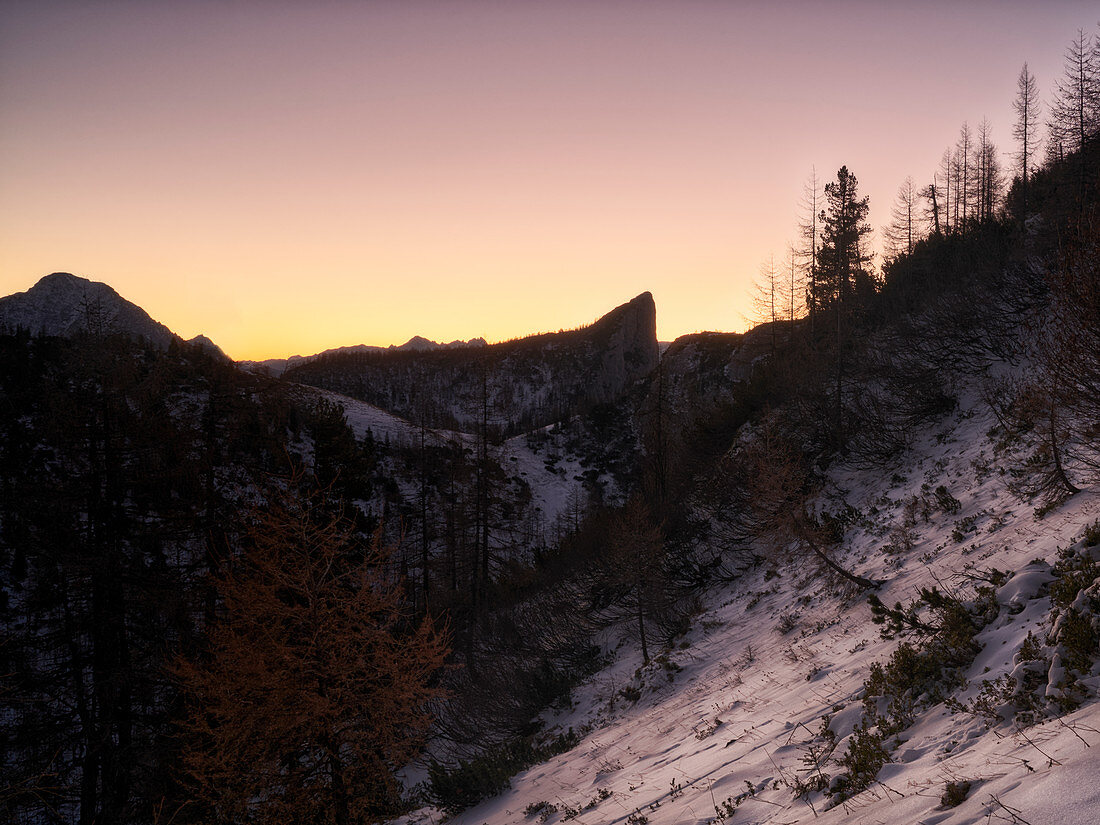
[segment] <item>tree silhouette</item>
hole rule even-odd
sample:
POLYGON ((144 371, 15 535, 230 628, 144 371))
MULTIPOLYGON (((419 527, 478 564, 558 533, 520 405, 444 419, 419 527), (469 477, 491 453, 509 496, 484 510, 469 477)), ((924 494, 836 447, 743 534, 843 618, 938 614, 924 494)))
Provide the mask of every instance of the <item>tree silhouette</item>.
POLYGON ((1017 118, 1013 128, 1013 136, 1019 143, 1019 149, 1016 155, 1019 166, 1019 174, 1022 187, 1024 215, 1027 209, 1027 190, 1029 175, 1038 143, 1037 126, 1041 109, 1036 80, 1025 61, 1019 76, 1017 86, 1017 95, 1013 103, 1017 118))
POLYGON ((869 202, 868 196, 859 197, 857 180, 844 165, 838 172, 836 180, 824 186, 827 208, 821 211, 822 243, 818 255, 818 272, 815 281, 816 294, 813 301, 821 311, 830 311, 835 333, 833 345, 835 364, 834 428, 833 435, 836 446, 843 449, 845 441, 843 421, 845 365, 844 355, 849 327, 858 307, 874 292, 875 286, 869 269, 872 257, 866 240, 872 231, 867 221, 869 202))
POLYGON ((1089 137, 1095 133, 1100 124, 1100 57, 1091 40, 1082 30, 1078 30, 1077 36, 1066 50, 1063 76, 1056 82, 1056 96, 1050 112, 1050 142, 1049 149, 1058 159, 1070 153, 1081 151, 1089 137))
POLYGON ((920 231, 917 199, 919 195, 911 175, 900 185, 891 213, 891 223, 883 230, 886 243, 886 255, 894 259, 903 254, 911 254, 915 243, 920 239, 920 231))

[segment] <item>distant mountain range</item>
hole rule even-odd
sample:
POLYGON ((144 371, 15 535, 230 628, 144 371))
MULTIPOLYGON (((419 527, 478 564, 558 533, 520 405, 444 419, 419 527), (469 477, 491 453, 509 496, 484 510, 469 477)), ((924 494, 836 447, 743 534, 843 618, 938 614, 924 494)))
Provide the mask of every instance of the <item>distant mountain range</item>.
MULTIPOLYGON (((174 340, 202 347, 228 360, 228 356, 208 337, 200 334, 191 339, 183 339, 163 324, 152 318, 144 309, 120 296, 110 285, 58 271, 44 277, 27 291, 0 298, 0 332, 13 332, 22 328, 33 334, 72 337, 83 332, 120 332, 147 340, 165 349, 174 340)), ((288 358, 237 362, 240 367, 278 377, 287 370, 326 356, 349 353, 422 352, 436 350, 487 346, 485 338, 439 343, 420 336, 415 336, 404 344, 382 347, 363 344, 329 349, 313 355, 295 355, 288 358)))
POLYGON ((328 349, 320 353, 306 356, 296 355, 281 359, 268 359, 261 361, 243 361, 237 362, 241 367, 255 372, 262 372, 277 377, 287 371, 320 358, 341 354, 403 352, 421 352, 437 350, 476 347, 483 347, 488 344, 484 338, 474 338, 467 341, 456 340, 446 344, 433 341, 417 335, 402 345, 392 345, 385 347, 362 344, 328 349))

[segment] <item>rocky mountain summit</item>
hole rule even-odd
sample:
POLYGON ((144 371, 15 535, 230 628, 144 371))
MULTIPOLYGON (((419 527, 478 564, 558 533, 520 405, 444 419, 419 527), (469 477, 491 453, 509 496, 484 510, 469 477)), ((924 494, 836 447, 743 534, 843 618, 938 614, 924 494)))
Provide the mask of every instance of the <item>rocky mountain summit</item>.
POLYGON ((125 299, 108 284, 79 277, 69 273, 57 272, 44 277, 27 291, 0 298, 0 332, 14 332, 21 329, 36 335, 71 337, 84 333, 100 334, 121 333, 137 338, 143 338, 164 350, 175 340, 199 346, 224 358, 224 353, 207 337, 200 335, 187 342, 155 320, 139 306, 125 299))

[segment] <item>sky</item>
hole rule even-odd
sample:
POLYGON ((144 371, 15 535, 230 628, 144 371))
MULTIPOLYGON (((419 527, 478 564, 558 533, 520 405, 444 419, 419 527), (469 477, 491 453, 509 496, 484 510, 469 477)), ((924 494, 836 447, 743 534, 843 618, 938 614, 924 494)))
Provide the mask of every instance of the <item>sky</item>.
POLYGON ((482 336, 492 341, 586 324, 645 290, 654 293, 662 341, 699 330, 743 330, 752 316, 752 282, 769 255, 780 261, 795 238, 800 196, 812 169, 825 182, 846 164, 870 199, 872 224, 885 225, 895 193, 907 174, 924 185, 965 120, 974 128, 986 116, 1008 165, 1017 75, 1026 60, 1047 101, 1077 28, 1096 33, 1100 14, 1094 2, 750 2, 622 0, 296 2, 209 0, 170 2, 0 0, 0 296, 24 290, 48 273, 62 270, 107 283, 186 339, 202 332, 239 360, 282 357, 353 344, 399 344, 416 334, 442 341, 482 336))

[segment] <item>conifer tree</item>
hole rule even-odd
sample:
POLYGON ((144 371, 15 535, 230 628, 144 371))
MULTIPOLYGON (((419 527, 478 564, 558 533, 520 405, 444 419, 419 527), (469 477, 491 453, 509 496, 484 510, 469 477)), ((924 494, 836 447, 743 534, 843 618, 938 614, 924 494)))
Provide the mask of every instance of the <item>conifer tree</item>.
POLYGON ((779 323, 784 311, 785 298, 779 274, 776 269, 773 256, 769 256, 769 260, 761 265, 758 278, 755 283, 754 308, 754 319, 758 325, 768 324, 771 355, 775 355, 778 343, 777 339, 779 323))
POLYGON ((664 547, 660 531, 647 507, 640 499, 634 499, 623 508, 612 524, 609 554, 611 577, 614 584, 623 591, 623 604, 637 630, 644 665, 650 662, 647 627, 648 623, 660 617, 668 594, 668 582, 663 571, 664 547))
POLYGON ((1056 82, 1056 96, 1050 112, 1050 147, 1057 158, 1081 150, 1087 141, 1100 127, 1100 58, 1096 47, 1082 30, 1078 30, 1077 37, 1066 50, 1063 77, 1056 82))
POLYGON ((225 611, 210 633, 206 656, 177 662, 175 672, 189 702, 183 761, 195 797, 212 820, 223 822, 277 823, 306 822, 337 825, 379 821, 392 814, 399 789, 394 773, 420 750, 429 724, 428 704, 440 694, 431 680, 444 661, 445 645, 428 620, 410 630, 401 613, 401 584, 387 576, 387 559, 377 540, 368 548, 356 547, 347 524, 325 517, 318 523, 306 508, 285 501, 259 517, 249 551, 215 582, 225 611))
POLYGON ((1024 210, 1026 215, 1029 173, 1033 165, 1033 161, 1038 145, 1038 119, 1041 113, 1041 109, 1036 80, 1025 61, 1019 76, 1017 86, 1017 95, 1013 103, 1017 118, 1013 128, 1013 137, 1019 142, 1019 148, 1015 155, 1017 160, 1022 189, 1024 210))
POLYGON ((915 243, 920 237, 919 218, 917 206, 918 193, 911 175, 900 185, 891 213, 891 223, 884 229, 885 253, 890 258, 911 254, 915 243))
POLYGON ((869 267, 872 259, 868 246, 868 236, 873 232, 867 220, 870 199, 859 196, 857 178, 844 166, 838 171, 836 180, 825 186, 826 209, 821 212, 822 244, 818 254, 817 293, 814 297, 815 305, 832 316, 835 384, 833 404, 834 408, 833 436, 836 447, 843 450, 846 441, 844 430, 845 354, 849 328, 859 308, 874 290, 875 286, 869 267))
POLYGON ((821 202, 820 184, 814 167, 804 186, 800 209, 801 214, 798 227, 801 240, 798 250, 802 268, 802 279, 806 285, 806 296, 805 301, 810 323, 810 337, 812 342, 814 337, 815 317, 815 304, 814 297, 817 293, 816 279, 817 265, 817 254, 821 228, 819 222, 819 217, 821 202))
POLYGON ((995 216, 996 210, 1000 202, 1004 183, 996 146, 992 140, 992 128, 988 120, 983 118, 978 130, 978 138, 973 157, 975 218, 980 223, 991 221, 995 216))
POLYGON ((857 178, 844 166, 837 172, 837 179, 824 187, 826 206, 819 215, 822 234, 817 256, 814 302, 819 309, 832 309, 860 295, 865 295, 874 289, 869 267, 872 258, 868 243, 872 229, 867 220, 869 209, 869 197, 859 197, 857 178))

